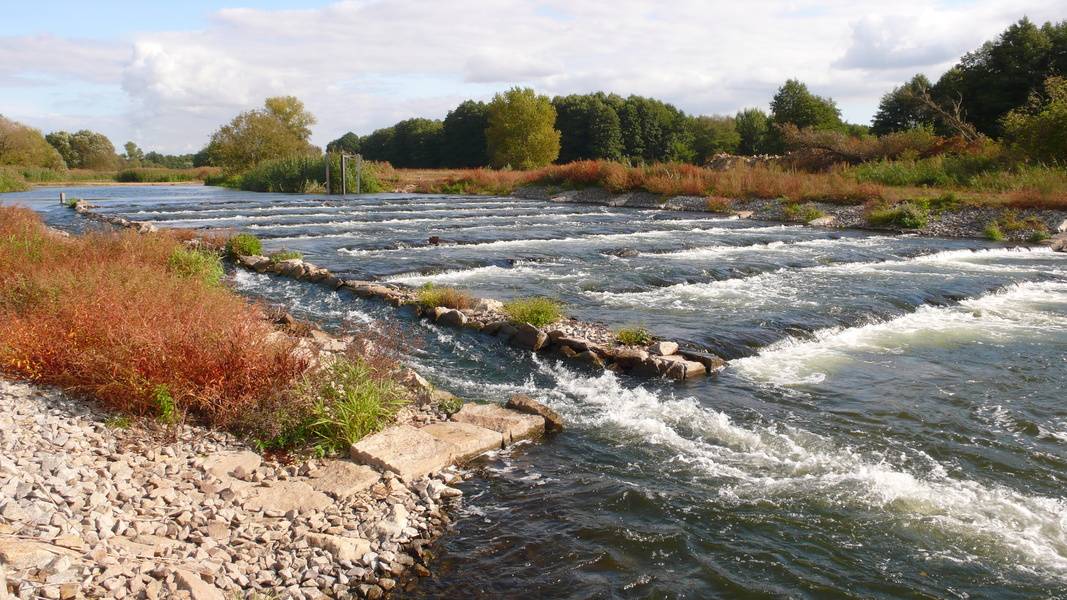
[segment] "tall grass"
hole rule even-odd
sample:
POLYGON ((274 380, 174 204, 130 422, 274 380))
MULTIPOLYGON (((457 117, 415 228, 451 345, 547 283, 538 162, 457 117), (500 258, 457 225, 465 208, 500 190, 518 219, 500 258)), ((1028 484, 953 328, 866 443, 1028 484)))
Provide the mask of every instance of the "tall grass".
POLYGON ((50 235, 33 211, 3 206, 0 210, 0 360, 0 370, 9 375, 81 391, 120 411, 142 415, 160 415, 160 389, 165 389, 173 410, 222 427, 239 426, 244 415, 260 411, 298 379, 307 362, 292 355, 293 343, 275 338, 261 310, 208 278, 185 276, 170 264, 181 246, 173 237, 161 235, 145 236, 130 232, 90 234, 82 237, 63 238, 50 235))
POLYGON ((31 187, 25 180, 20 172, 16 168, 4 166, 0 166, 0 193, 25 191, 31 187))
MULTIPOLYGON (((263 161, 251 169, 237 176, 226 179, 209 178, 208 183, 236 187, 245 191, 291 193, 323 193, 326 188, 326 162, 330 161, 330 191, 337 194, 341 189, 341 179, 340 158, 335 155, 320 157, 302 155, 263 161)), ((361 175, 359 179, 361 193, 381 192, 383 188, 378 176, 378 168, 375 162, 364 161, 361 175)), ((346 169, 346 188, 349 193, 355 193, 356 187, 355 164, 349 163, 346 169)))
POLYGON ((426 309, 430 309, 438 307, 444 307, 454 309, 470 309, 477 303, 471 295, 456 288, 437 286, 429 282, 418 289, 417 298, 419 305, 426 309))
POLYGON ((202 181, 219 174, 221 170, 214 167, 205 167, 188 169, 152 168, 141 167, 122 170, 115 174, 114 179, 118 182, 143 183, 165 183, 202 181))

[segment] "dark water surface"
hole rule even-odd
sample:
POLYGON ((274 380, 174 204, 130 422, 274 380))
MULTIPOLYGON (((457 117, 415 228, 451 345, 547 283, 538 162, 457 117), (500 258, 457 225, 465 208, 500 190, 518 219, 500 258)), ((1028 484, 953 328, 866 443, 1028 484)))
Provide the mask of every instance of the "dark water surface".
MULTIPOLYGON (((295 312, 330 324, 393 318, 421 343, 410 360, 439 385, 465 397, 502 402, 513 392, 526 392, 562 412, 571 428, 547 440, 480 461, 474 468, 485 473, 463 485, 466 496, 454 531, 440 542, 433 574, 409 597, 677 598, 1062 598, 1067 591, 1067 256, 976 241, 883 236, 717 218, 713 215, 632 210, 499 198, 393 195, 340 199, 235 192, 207 187, 70 188, 67 194, 98 200, 102 210, 166 226, 243 229, 263 237, 267 249, 298 249, 312 262, 355 277, 415 284, 433 281, 501 299, 532 294, 560 297, 573 315, 618 326, 638 323, 661 335, 703 344, 735 360, 721 376, 680 385, 585 371, 501 346, 477 333, 437 328, 380 304, 273 277, 238 272, 234 285, 248 295, 286 303, 295 312), (456 244, 427 247, 431 234, 456 244)), ((2 195, 0 201, 30 204, 60 228, 85 225, 55 201, 57 189, 2 195)))

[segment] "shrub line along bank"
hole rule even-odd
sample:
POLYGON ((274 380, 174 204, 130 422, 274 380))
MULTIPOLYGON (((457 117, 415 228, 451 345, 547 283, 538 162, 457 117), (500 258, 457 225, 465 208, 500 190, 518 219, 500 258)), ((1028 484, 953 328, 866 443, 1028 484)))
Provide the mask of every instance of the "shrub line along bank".
MULTIPOLYGON (((724 368, 726 363, 722 358, 703 349, 685 348, 673 341, 656 341, 643 346, 633 346, 617 343, 615 334, 603 326, 571 319, 544 327, 515 321, 506 313, 504 304, 497 300, 482 298, 472 299, 472 308, 425 307, 420 304, 418 292, 411 288, 371 281, 343 280, 326 269, 296 258, 277 260, 258 255, 242 255, 238 253, 234 261, 243 268, 261 273, 268 273, 324 285, 336 291, 347 289, 359 297, 380 299, 398 307, 411 306, 417 314, 442 325, 479 331, 517 348, 547 353, 590 367, 628 373, 641 377, 664 377, 674 380, 683 380, 712 374, 724 368)), ((78 214, 91 219, 147 233, 156 232, 155 225, 92 212, 93 206, 81 200, 70 204, 78 214)))

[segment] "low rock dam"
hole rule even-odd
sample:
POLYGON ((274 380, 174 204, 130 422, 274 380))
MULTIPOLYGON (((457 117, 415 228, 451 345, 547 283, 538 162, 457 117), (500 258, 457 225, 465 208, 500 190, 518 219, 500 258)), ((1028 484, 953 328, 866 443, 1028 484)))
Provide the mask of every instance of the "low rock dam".
MULTIPOLYGON (((464 493, 452 529, 435 543, 432 574, 396 598, 779 597, 1058 597, 1067 586, 1067 256, 1044 247, 812 227, 694 212, 612 207, 518 198, 391 194, 338 197, 246 193, 211 187, 64 188, 66 195, 90 200, 96 213, 166 227, 253 232, 268 251, 292 250, 339 278, 413 290, 429 282, 497 301, 540 295, 561 301, 568 318, 609 331, 640 326, 660 339, 721 357, 727 366, 711 375, 679 380, 605 369, 510 345, 476 328, 449 327, 374 298, 273 274, 232 267, 229 283, 243 294, 336 330, 348 324, 395 328, 404 337, 405 361, 435 385, 464 399, 503 403, 516 394, 527 395, 561 414, 567 428, 537 444, 518 443, 466 465, 475 475, 456 485, 464 493)), ((52 227, 75 232, 97 225, 56 202, 55 188, 3 195, 0 202, 34 207, 52 227)))

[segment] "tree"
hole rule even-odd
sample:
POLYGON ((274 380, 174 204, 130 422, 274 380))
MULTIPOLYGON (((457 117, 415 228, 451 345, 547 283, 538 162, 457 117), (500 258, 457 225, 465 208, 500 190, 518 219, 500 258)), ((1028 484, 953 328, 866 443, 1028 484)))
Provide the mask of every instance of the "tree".
POLYGON ((907 83, 884 95, 880 102, 878 111, 872 120, 871 133, 879 136, 921 127, 934 127, 937 120, 923 101, 921 97, 924 92, 933 86, 924 74, 917 74, 907 83))
POLYGON ((65 164, 63 158, 54 147, 50 145, 40 131, 8 119, 0 115, 0 165, 10 165, 42 167, 56 169, 65 169, 65 164))
POLYGON ((128 141, 124 146, 124 157, 127 162, 138 167, 145 158, 144 152, 132 141, 128 141))
POLYGON ((992 136, 1000 135, 1003 116, 1013 109, 1024 104, 1033 93, 1039 92, 1043 81, 1049 76, 1067 73, 1067 20, 1056 24, 1047 23, 1039 28, 1025 17, 1006 29, 997 39, 985 43, 979 49, 965 55, 958 64, 941 78, 932 90, 932 97, 940 103, 960 101, 962 115, 982 133, 992 136))
POLYGON ((393 127, 389 127, 376 130, 367 136, 361 138, 360 142, 362 153, 365 159, 393 163, 395 159, 393 152, 394 147, 393 140, 395 136, 395 131, 393 127))
POLYGON ((758 108, 749 108, 738 112, 734 119, 735 127, 739 136, 738 152, 745 155, 755 155, 767 152, 768 134, 770 127, 770 120, 767 114, 758 108))
POLYGON ((601 159, 618 160, 622 155, 623 149, 621 125, 617 112, 605 101, 602 93, 583 95, 558 96, 552 101, 557 113, 556 127, 561 133, 561 148, 558 160, 563 163, 586 159, 601 159))
POLYGON ((441 145, 443 126, 441 121, 422 118, 412 118, 400 122, 393 126, 394 133, 391 153, 393 166, 404 168, 433 168, 440 165, 441 145))
POLYGON ((771 122, 779 125, 789 123, 794 125, 801 129, 810 127, 818 130, 827 129, 834 129, 841 126, 840 111, 833 100, 812 94, 804 83, 794 79, 790 79, 778 90, 771 103, 771 122))
POLYGON ((63 158, 68 167, 100 170, 104 170, 116 168, 120 160, 111 141, 102 134, 88 130, 80 130, 72 134, 65 131, 50 132, 45 139, 56 149, 63 158))
POLYGON ((791 124, 800 129, 811 128, 817 130, 830 130, 842 128, 840 112, 833 100, 812 94, 804 83, 791 78, 778 90, 771 102, 771 122, 774 126, 769 132, 767 145, 772 152, 783 153, 786 148, 781 126, 791 124))
POLYGON ((265 110, 279 120, 298 138, 306 142, 310 139, 311 131, 310 127, 317 122, 316 118, 306 110, 304 104, 297 98, 293 96, 268 97, 264 102, 265 110))
POLYGON ((1002 125, 1005 136, 1011 145, 1025 153, 1029 158, 1051 164, 1067 164, 1067 78, 1055 76, 1046 79, 1044 83, 1045 94, 1035 92, 1024 106, 1011 111, 1004 117, 1002 125))
POLYGON ((698 164, 703 164, 712 156, 718 153, 736 153, 741 141, 741 137, 736 127, 734 118, 726 116, 700 116, 693 119, 692 125, 694 157, 698 164))
POLYGON ((689 128, 688 117, 674 106, 654 99, 637 96, 628 96, 619 111, 619 116, 626 156, 635 161, 650 162, 673 160, 686 160, 692 157, 692 133, 689 128))
POLYGON ((491 162, 496 167, 508 166, 518 169, 531 169, 548 165, 558 157, 560 149, 560 133, 555 127, 556 111, 548 97, 536 94, 533 89, 516 87, 504 93, 495 95, 488 107, 487 147, 491 162))
POLYGON ((452 167, 464 167, 469 168, 486 166, 488 162, 486 131, 488 124, 488 107, 486 103, 471 100, 467 100, 448 113, 443 122, 441 157, 441 166, 452 167))
POLYGON ((342 152, 348 154, 359 154, 361 145, 359 136, 352 132, 348 132, 340 137, 328 143, 326 147, 326 152, 342 152))
POLYGON ((253 167, 260 161, 294 155, 318 154, 318 149, 308 143, 305 133, 310 136, 310 131, 306 129, 307 124, 314 123, 314 117, 304 112, 302 104, 294 98, 286 97, 281 99, 271 98, 266 101, 264 109, 247 111, 239 114, 229 123, 221 127, 212 135, 208 150, 211 163, 222 167, 226 174, 235 174, 253 167))

